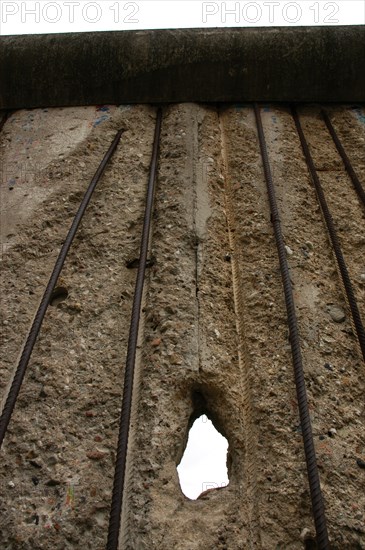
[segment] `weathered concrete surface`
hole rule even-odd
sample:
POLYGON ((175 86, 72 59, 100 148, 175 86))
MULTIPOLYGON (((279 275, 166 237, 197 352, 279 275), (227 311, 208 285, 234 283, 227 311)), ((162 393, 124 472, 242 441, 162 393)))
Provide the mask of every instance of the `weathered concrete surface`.
MULTIPOLYGON (((156 261, 147 271, 135 394, 136 409, 132 418, 120 549, 126 550, 302 550, 316 547, 296 397, 284 300, 253 109, 250 105, 213 106, 185 104, 164 107, 150 253, 156 261), (183 453, 191 423, 204 411, 230 443, 227 463, 230 485, 190 501, 181 491, 176 468, 183 453)), ((0 266, 0 401, 6 396, 21 347, 60 248, 86 187, 118 128, 127 129, 90 203, 58 283, 69 292, 67 298, 49 307, 0 455, 0 548, 8 550, 105 550, 113 479, 124 369, 136 272, 125 264, 138 256, 156 112, 152 106, 77 107, 18 111, 9 117, 0 136, 0 230, 3 244, 0 266)), ((261 111, 294 291, 310 411, 332 550, 365 550, 365 370, 352 330, 335 263, 289 108, 267 104, 261 111), (336 323, 329 310, 335 306, 344 312, 344 320, 336 323)), ((304 106, 298 110, 338 233, 363 320, 365 313, 365 213, 324 123, 318 106, 304 106)), ((332 106, 327 109, 361 182, 365 181, 365 108, 332 106)), ((201 492, 212 482, 219 486, 221 478, 202 478, 201 492)))
POLYGON ((157 30, 0 37, 0 109, 101 104, 203 101, 201 102, 261 101, 356 102, 365 100, 365 28, 361 26, 323 27, 157 30))

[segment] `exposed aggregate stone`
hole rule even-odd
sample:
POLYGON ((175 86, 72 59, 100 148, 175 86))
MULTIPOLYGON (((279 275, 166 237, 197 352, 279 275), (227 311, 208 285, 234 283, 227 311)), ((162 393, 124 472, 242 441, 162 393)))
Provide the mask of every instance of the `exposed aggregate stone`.
MULTIPOLYGON (((136 550, 294 549, 310 548, 314 532, 296 399, 284 300, 253 111, 247 104, 222 107, 182 104, 164 108, 152 235, 144 301, 127 478, 127 505, 122 517, 124 548, 136 550), (185 497, 180 488, 176 468, 183 453, 191 423, 204 411, 229 442, 228 465, 229 487, 206 494, 194 502, 185 497)), ((43 138, 41 148, 52 142, 52 159, 34 178, 34 201, 21 208, 19 225, 9 221, 8 232, 2 236, 1 281, 1 397, 5 396, 21 347, 58 252, 85 189, 118 128, 126 127, 121 143, 90 204, 58 284, 69 295, 49 307, 0 456, 0 547, 9 550, 105 548, 128 332, 146 188, 155 121, 155 109, 147 106, 108 107, 108 115, 95 125, 80 122, 80 134, 66 151, 55 143, 56 130, 43 138)), ((262 113, 296 303, 310 411, 332 547, 336 550, 365 548, 365 448, 364 367, 318 204, 305 164, 289 108, 264 105, 262 113)), ((365 214, 316 106, 304 106, 299 112, 339 235, 363 319, 365 315, 365 214)), ((331 106, 330 115, 359 176, 365 185, 365 128, 355 108, 331 106)), ((8 121, 1 136, 1 160, 12 159, 18 129, 8 121)), ((95 112, 77 108, 67 115, 85 121, 95 112)), ((1 195, 19 190, 2 181, 1 195)), ((62 119, 58 109, 41 115, 62 119)))

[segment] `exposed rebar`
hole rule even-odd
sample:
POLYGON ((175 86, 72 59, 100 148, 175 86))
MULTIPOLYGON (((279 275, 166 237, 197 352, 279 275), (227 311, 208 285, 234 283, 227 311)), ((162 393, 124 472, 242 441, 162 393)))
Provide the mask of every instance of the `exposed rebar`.
POLYGON ((292 354, 296 389, 303 440, 314 522, 316 531, 316 539, 318 550, 326 550, 330 549, 328 537, 325 511, 321 488, 314 444, 306 390, 300 344, 299 332, 289 268, 286 256, 286 250, 281 228, 281 223, 277 203, 274 184, 271 172, 266 143, 259 107, 256 103, 254 107, 266 183, 270 206, 272 221, 278 253, 285 298, 288 321, 290 343, 292 354))
POLYGON ((365 361, 365 333, 364 328, 358 307, 357 302, 339 240, 332 216, 329 210, 327 203, 313 160, 312 156, 301 125, 298 113, 296 108, 292 106, 292 113, 300 140, 305 158, 311 178, 313 182, 327 228, 337 264, 342 280, 343 285, 353 320, 353 325, 355 329, 364 361, 365 361))
POLYGON ((323 108, 321 113, 331 136, 341 157, 347 171, 350 177, 357 194, 365 207, 365 191, 355 171, 349 158, 346 153, 344 148, 337 134, 329 116, 327 112, 323 108))
POLYGON ((117 146, 124 130, 123 129, 118 131, 113 141, 103 159, 90 183, 72 223, 69 231, 61 249, 33 322, 25 343, 0 419, 0 449, 22 384, 25 373, 45 315, 54 289, 64 264, 66 258, 76 233, 96 186, 117 146))
POLYGON ((123 504, 125 480, 125 475, 128 447, 128 442, 133 396, 133 387, 136 353, 138 338, 141 304, 142 300, 151 222, 159 146, 162 117, 162 111, 159 107, 157 114, 152 155, 147 192, 145 212, 141 239, 140 254, 132 310, 125 370, 122 402, 120 418, 118 442, 112 496, 107 543, 106 550, 117 550, 119 537, 121 514, 123 504))

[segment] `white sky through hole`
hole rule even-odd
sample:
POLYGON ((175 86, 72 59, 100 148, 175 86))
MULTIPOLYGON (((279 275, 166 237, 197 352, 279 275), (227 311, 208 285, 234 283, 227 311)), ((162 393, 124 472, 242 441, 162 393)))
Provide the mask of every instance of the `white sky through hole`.
POLYGON ((181 487, 184 494, 191 499, 195 499, 203 492, 209 489, 221 487, 227 485, 229 481, 228 479, 226 463, 227 458, 228 442, 214 427, 211 421, 204 415, 203 415, 195 421, 189 432, 188 442, 182 460, 177 468, 181 487))
POLYGON ((215 1, 193 0, 45 0, 0 0, 0 35, 19 34, 30 34, 122 30, 178 28, 239 27, 272 26, 361 25, 365 25, 365 2, 361 0, 297 0, 215 1))

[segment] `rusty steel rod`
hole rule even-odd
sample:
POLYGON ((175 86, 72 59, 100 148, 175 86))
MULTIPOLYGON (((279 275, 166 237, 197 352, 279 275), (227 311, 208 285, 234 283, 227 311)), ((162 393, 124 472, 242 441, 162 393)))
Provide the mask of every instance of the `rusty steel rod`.
POLYGON ((90 183, 72 223, 66 238, 63 244, 36 314, 23 349, 6 401, 0 419, 0 449, 2 444, 22 383, 31 355, 39 333, 56 284, 64 264, 66 258, 79 226, 97 184, 103 174, 110 159, 116 149, 124 129, 118 131, 113 141, 103 159, 90 183))
POLYGON ((350 177, 357 194, 365 207, 365 191, 355 171, 349 158, 346 153, 344 148, 337 134, 329 116, 326 110, 322 109, 321 113, 330 134, 336 146, 337 150, 341 157, 347 171, 350 177))
POLYGON ((128 441, 133 398, 133 386, 141 307, 147 258, 154 197, 159 147, 162 119, 162 111, 160 107, 157 112, 152 156, 147 191, 145 212, 141 239, 139 263, 135 287, 130 326, 125 370, 122 403, 120 417, 119 431, 112 497, 106 550, 117 550, 118 546, 121 516, 124 496, 125 475, 128 447, 128 441))
POLYGON ((259 108, 256 103, 254 107, 261 153, 271 212, 271 218, 273 226, 278 254, 283 285, 288 319, 289 335, 293 361, 294 373, 300 420, 302 431, 306 463, 312 505, 312 509, 316 532, 316 539, 318 550, 326 550, 330 549, 326 521, 325 509, 322 494, 318 469, 311 425, 301 353, 299 332, 289 268, 286 256, 285 245, 281 228, 281 222, 276 197, 275 188, 271 172, 265 137, 259 108))
POLYGON ((357 302, 349 274, 345 260, 342 251, 340 243, 332 216, 328 207, 324 192, 318 176, 310 150, 303 131, 298 113, 295 107, 292 107, 292 113, 300 140, 308 169, 316 191, 317 196, 327 228, 335 257, 342 280, 343 285, 352 317, 355 329, 364 361, 365 361, 365 332, 357 302))

